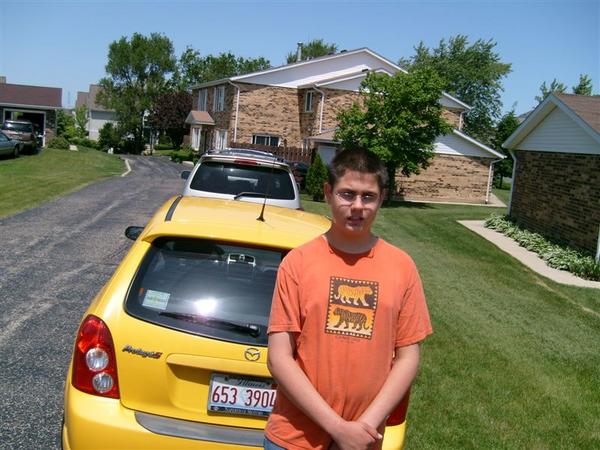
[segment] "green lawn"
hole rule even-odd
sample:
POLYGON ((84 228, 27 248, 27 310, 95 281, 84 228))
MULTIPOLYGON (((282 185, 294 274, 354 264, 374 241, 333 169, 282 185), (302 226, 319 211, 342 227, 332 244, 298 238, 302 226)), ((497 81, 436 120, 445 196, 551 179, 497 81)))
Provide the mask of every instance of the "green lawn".
POLYGON ((510 196, 510 189, 505 189, 493 188, 492 191, 494 195, 495 195, 502 201, 507 205, 508 205, 510 196))
MULTIPOLYGON (((600 291, 559 285, 534 273, 488 242, 456 223, 462 219, 483 219, 493 212, 502 210, 475 206, 411 204, 405 203, 387 207, 381 210, 374 230, 384 238, 409 252, 415 260, 422 276, 435 333, 423 343, 421 370, 412 392, 407 447, 413 449, 600 449, 600 291)), ((325 205, 307 200, 305 195, 303 205, 309 211, 327 212, 325 205)))
POLYGON ((38 155, 24 156, 17 159, 0 159, 0 218, 30 208, 71 191, 78 189, 92 182, 124 172, 125 168, 123 161, 116 155, 111 155, 92 149, 82 149, 75 151, 44 149, 38 155))

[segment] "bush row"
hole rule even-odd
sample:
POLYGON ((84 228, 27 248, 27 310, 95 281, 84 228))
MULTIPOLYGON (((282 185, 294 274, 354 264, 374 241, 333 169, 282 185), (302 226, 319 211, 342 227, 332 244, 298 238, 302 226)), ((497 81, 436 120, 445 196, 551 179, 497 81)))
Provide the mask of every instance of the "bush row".
POLYGON ((485 226, 500 232, 516 241, 523 247, 538 254, 551 267, 562 270, 566 270, 582 278, 596 281, 600 281, 600 263, 590 256, 586 255, 564 246, 552 242, 548 239, 541 235, 521 228, 517 225, 507 216, 494 214, 485 221, 485 226))

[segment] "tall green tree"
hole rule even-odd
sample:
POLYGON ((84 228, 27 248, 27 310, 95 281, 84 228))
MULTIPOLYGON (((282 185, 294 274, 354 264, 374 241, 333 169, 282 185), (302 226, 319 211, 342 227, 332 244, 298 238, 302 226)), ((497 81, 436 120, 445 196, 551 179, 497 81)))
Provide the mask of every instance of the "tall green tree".
POLYGON ((495 175, 499 181, 499 187, 501 187, 502 179, 504 177, 508 177, 512 176, 513 160, 510 154, 502 145, 520 124, 519 120, 516 115, 514 110, 512 110, 507 113, 498 121, 491 144, 493 148, 499 152, 504 154, 506 158, 495 165, 495 175))
MULTIPOLYGON (((301 55, 301 61, 303 61, 314 58, 327 55, 332 53, 336 53, 338 48, 336 44, 325 43, 323 39, 313 39, 313 40, 302 44, 301 55)), ((287 64, 292 63, 297 61, 297 49, 288 53, 286 58, 287 64)))
POLYGON ((88 109, 86 105, 82 105, 75 108, 75 117, 74 117, 77 135, 82 138, 88 135, 87 129, 88 115, 88 109))
POLYGON ((199 52, 189 46, 181 55, 178 62, 178 69, 173 81, 177 90, 185 90, 196 84, 207 82, 230 77, 267 69, 271 67, 270 62, 263 57, 254 58, 236 57, 232 52, 222 53, 216 56, 213 55, 201 56, 199 52))
POLYGON ((471 44, 466 35, 457 35, 446 40, 442 39, 437 47, 430 49, 422 42, 415 48, 415 54, 408 58, 401 59, 399 64, 411 70, 429 67, 436 71, 443 81, 443 90, 458 98, 472 107, 465 115, 465 121, 464 128, 465 132, 485 143, 489 143, 494 134, 494 126, 501 114, 501 93, 503 89, 502 81, 511 71, 511 64, 502 62, 500 56, 495 50, 496 44, 492 39, 488 40, 479 39, 471 44))
POLYGON ((107 76, 100 80, 101 89, 98 98, 99 103, 110 109, 114 109, 120 124, 120 128, 133 136, 133 150, 139 152, 143 149, 143 138, 144 116, 152 107, 159 95, 169 88, 170 84, 169 80, 176 68, 176 59, 172 42, 167 37, 157 33, 152 33, 149 37, 135 32, 130 39, 123 37, 117 41, 112 42, 109 47, 108 62, 105 67, 107 76))
POLYGON ((377 154, 386 164, 390 177, 390 195, 393 193, 395 172, 399 170, 405 175, 419 172, 421 168, 426 168, 434 154, 434 141, 437 136, 451 132, 451 126, 442 118, 442 107, 439 102, 442 91, 443 81, 432 68, 425 67, 413 70, 408 74, 399 72, 393 76, 374 72, 369 73, 360 86, 360 100, 338 115, 339 125, 334 136, 347 148, 358 146, 365 148, 377 154))
POLYGON ((189 126, 185 124, 185 120, 193 105, 193 97, 188 91, 180 91, 178 92, 166 92, 159 96, 150 114, 149 119, 155 129, 163 132, 169 137, 177 149, 182 145, 184 135, 189 131, 189 126))
POLYGON ((591 96, 593 87, 591 78, 586 74, 580 74, 579 81, 577 85, 572 87, 572 92, 575 94, 582 95, 591 96))
POLYGON ((540 87, 540 94, 534 98, 540 103, 552 92, 560 92, 562 93, 566 91, 567 87, 566 85, 560 82, 557 79, 553 79, 549 86, 547 86, 545 80, 540 87))

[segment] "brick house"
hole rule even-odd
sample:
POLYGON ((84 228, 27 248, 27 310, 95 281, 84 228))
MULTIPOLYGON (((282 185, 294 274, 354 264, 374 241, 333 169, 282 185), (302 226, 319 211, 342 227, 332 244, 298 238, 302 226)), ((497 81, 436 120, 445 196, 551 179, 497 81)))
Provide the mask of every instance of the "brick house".
POLYGON ((56 136, 56 114, 57 110, 62 109, 62 88, 25 85, 6 83, 6 77, 0 77, 0 122, 7 120, 28 120, 32 122, 42 140, 42 146, 45 146, 48 139, 56 136))
POLYGON ((118 122, 115 110, 110 110, 97 103, 96 98, 101 88, 100 85, 90 84, 88 92, 78 92, 77 94, 76 107, 86 106, 88 110, 88 120, 86 126, 89 139, 97 141, 99 137, 99 130, 107 123, 117 124, 118 122))
POLYGON ((514 156, 513 188, 509 205, 509 215, 522 226, 580 250, 593 254, 600 260, 600 96, 585 96, 569 94, 552 93, 537 107, 503 144, 514 156))
MULTIPOLYGON (((186 121, 190 126, 190 141, 193 148, 200 151, 208 149, 250 145, 271 146, 276 153, 278 148, 302 148, 307 159, 314 152, 318 152, 327 164, 341 145, 334 139, 337 114, 357 101, 360 84, 370 70, 392 75, 403 69, 367 48, 362 48, 286 65, 261 71, 197 85, 192 88, 195 104, 186 121)), ((439 137, 435 144, 436 155, 430 167, 419 175, 414 175, 409 178, 398 176, 396 197, 408 200, 447 200, 480 203, 487 202, 493 173, 492 163, 502 158, 501 154, 462 133, 463 114, 470 107, 445 92, 439 102, 444 106, 444 117, 455 129, 448 135, 439 137)))

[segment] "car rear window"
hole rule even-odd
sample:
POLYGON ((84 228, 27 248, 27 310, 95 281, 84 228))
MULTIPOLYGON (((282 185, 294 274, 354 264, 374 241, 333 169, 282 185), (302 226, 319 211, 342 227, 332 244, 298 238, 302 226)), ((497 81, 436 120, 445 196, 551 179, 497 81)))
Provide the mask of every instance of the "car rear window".
POLYGON ((245 165, 233 163, 210 161, 205 161, 200 164, 190 184, 190 189, 225 194, 237 195, 243 192, 258 193, 263 195, 268 193, 268 198, 287 200, 295 200, 295 195, 292 178, 288 171, 275 167, 274 168, 256 165, 245 165))
POLYGON ((197 239, 160 239, 154 242, 144 258, 128 294, 125 307, 128 313, 143 320, 185 332, 238 343, 254 345, 267 345, 267 327, 277 270, 284 255, 284 251, 197 239))
POLYGON ((6 122, 2 125, 2 129, 13 131, 22 132, 32 132, 33 128, 31 124, 22 123, 6 122))

